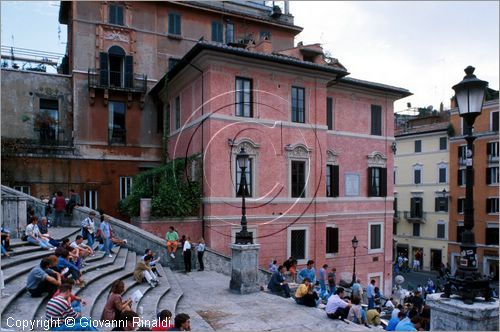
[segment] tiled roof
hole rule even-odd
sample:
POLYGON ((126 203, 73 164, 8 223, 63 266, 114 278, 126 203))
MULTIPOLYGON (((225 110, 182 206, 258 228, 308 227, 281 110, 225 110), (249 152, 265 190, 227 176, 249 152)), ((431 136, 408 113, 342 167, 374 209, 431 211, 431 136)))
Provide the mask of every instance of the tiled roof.
POLYGON ((446 131, 449 125, 449 122, 441 122, 437 123, 422 125, 414 127, 407 128, 403 128, 395 130, 395 137, 400 137, 413 135, 418 134, 428 133, 442 131, 446 131))

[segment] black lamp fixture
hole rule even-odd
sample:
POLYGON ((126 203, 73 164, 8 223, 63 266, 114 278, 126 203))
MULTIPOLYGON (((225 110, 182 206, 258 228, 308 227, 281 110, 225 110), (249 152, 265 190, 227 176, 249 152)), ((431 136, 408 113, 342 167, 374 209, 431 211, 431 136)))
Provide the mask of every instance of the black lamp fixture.
POLYGON ((459 114, 464 120, 465 126, 465 139, 467 143, 466 166, 466 190, 464 214, 464 229, 460 245, 460 258, 458 267, 455 275, 448 278, 443 296, 448 298, 452 294, 459 295, 466 304, 472 304, 477 296, 483 296, 487 302, 491 299, 490 279, 481 275, 478 271, 478 263, 476 257, 476 252, 477 248, 473 231, 474 225, 473 190, 473 143, 476 137, 473 134, 472 130, 476 117, 481 114, 485 91, 489 83, 478 79, 473 75, 475 68, 469 65, 465 70, 466 75, 462 81, 454 86, 455 93, 459 114))
POLYGON ((351 242, 352 242, 352 246, 354 251, 354 259, 353 268, 352 283, 353 285, 356 281, 356 249, 358 246, 358 241, 355 235, 354 237, 351 242))
POLYGON ((246 209, 245 200, 245 196, 249 196, 245 173, 249 157, 244 148, 242 147, 240 151, 236 157, 238 167, 241 169, 241 173, 240 182, 238 190, 238 195, 242 197, 242 204, 241 231, 236 233, 235 244, 253 244, 253 234, 247 230, 246 209))
POLYGON ((393 154, 396 154, 397 150, 397 145, 395 141, 393 141, 391 147, 393 154))

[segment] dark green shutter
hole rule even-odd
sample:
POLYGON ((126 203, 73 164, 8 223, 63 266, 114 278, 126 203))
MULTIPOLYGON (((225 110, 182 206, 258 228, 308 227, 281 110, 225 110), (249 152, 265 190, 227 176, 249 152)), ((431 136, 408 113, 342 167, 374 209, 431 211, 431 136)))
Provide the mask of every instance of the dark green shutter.
POLYGON ((449 198, 446 197, 442 198, 444 203, 444 211, 447 212, 448 212, 448 199, 449 198))
POLYGON ((416 213, 416 198, 411 198, 410 215, 411 217, 415 217, 416 213))
POLYGON ((490 213, 491 211, 491 200, 487 198, 486 201, 486 213, 490 213))
POLYGON ((491 174, 490 168, 488 166, 486 169, 486 184, 488 185, 492 183, 491 174))
POLYGON ((492 153, 491 154, 492 150, 492 143, 487 143, 487 156, 490 156, 492 153))
POLYGON ((118 25, 124 25, 124 21, 123 12, 124 8, 120 6, 115 6, 116 8, 116 19, 115 23, 118 25))
POLYGON ((339 195, 339 167, 338 165, 334 165, 333 168, 333 174, 331 174, 331 178, 332 178, 334 183, 333 184, 332 191, 333 189, 333 197, 338 197, 339 195))
POLYGON ((327 97, 327 111, 326 109, 327 115, 327 122, 328 130, 333 130, 333 100, 331 97, 327 97))
POLYGON ((440 200, 440 198, 439 197, 435 197, 435 212, 439 212, 440 200))
POLYGON ((382 118, 381 120, 382 115, 381 106, 377 105, 371 105, 371 135, 382 135, 382 118))
POLYGON ((100 85, 103 86, 108 86, 109 82, 108 77, 108 54, 105 52, 100 52, 100 85))
POLYGON ((125 55, 125 87, 130 88, 134 87, 133 86, 133 56, 131 56, 127 55, 126 57, 125 55))
POLYGON ((370 167, 369 166, 368 171, 367 184, 368 192, 367 196, 370 197, 372 196, 373 189, 372 186, 372 168, 370 167))
POLYGON ((387 195, 387 169, 385 168, 380 168, 380 196, 382 197, 386 197, 387 195))

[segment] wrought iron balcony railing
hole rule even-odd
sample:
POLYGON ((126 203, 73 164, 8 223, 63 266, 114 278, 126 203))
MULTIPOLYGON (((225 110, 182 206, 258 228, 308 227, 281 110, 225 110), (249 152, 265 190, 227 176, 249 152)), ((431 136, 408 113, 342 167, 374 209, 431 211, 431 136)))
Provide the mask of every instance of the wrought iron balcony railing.
POLYGON ((414 211, 404 211, 404 217, 409 223, 416 222, 425 223, 426 219, 426 212, 418 210, 414 211))
POLYGON ((90 88, 104 89, 124 91, 129 92, 146 93, 147 89, 147 75, 124 72, 120 71, 120 72, 96 69, 97 68, 88 68, 88 84, 90 88))

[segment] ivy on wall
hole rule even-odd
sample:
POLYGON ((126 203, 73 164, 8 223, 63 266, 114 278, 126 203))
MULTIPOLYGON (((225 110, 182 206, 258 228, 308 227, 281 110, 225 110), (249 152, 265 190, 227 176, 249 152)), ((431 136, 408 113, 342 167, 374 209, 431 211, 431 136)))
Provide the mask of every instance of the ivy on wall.
POLYGON ((167 162, 166 164, 144 172, 140 173, 133 178, 133 184, 131 192, 127 198, 121 201, 119 208, 120 212, 130 217, 137 217, 140 213, 140 198, 151 198, 151 215, 154 217, 179 217, 194 216, 198 215, 200 205, 202 196, 200 182, 189 178, 190 169, 198 156, 192 156, 188 158, 180 158, 167 162))

